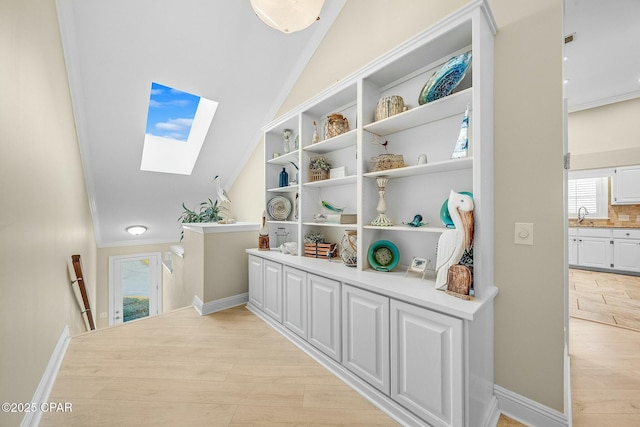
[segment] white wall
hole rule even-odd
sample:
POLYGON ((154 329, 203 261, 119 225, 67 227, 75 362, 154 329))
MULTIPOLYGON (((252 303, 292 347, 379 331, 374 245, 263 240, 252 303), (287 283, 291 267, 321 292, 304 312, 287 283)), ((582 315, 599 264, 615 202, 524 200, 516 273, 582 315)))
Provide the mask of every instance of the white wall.
POLYGON ((571 153, 571 170, 589 169, 620 166, 640 164, 640 133, 637 125, 640 114, 640 97, 636 99, 620 102, 569 114, 568 125, 568 148, 571 153))
MULTIPOLYGON (((495 277, 500 293, 496 301, 495 337, 496 343, 496 384, 560 411, 564 411, 563 356, 564 241, 563 237, 562 100, 562 2, 558 0, 542 0, 535 2, 514 2, 510 0, 489 0, 499 28, 495 41, 495 277), (515 221, 535 223, 534 246, 515 246, 513 234, 515 221)), ((464 1, 435 0, 427 2, 420 0, 349 0, 280 109, 279 115, 286 112, 462 6, 464 1)), ((262 150, 262 141, 230 192, 233 200, 247 194, 255 196, 235 214, 239 219, 255 221, 264 208, 262 150)))
MULTIPOLYGON (((78 305, 71 289, 68 267, 73 254, 81 254, 91 301, 95 303, 95 284, 96 248, 76 134, 54 0, 5 0, 0 3, 0 197, 0 391, 0 402, 30 402, 54 348, 65 326, 69 325, 72 335, 85 331, 78 305)), ((23 414, 0 413, 0 425, 19 425, 23 414)))

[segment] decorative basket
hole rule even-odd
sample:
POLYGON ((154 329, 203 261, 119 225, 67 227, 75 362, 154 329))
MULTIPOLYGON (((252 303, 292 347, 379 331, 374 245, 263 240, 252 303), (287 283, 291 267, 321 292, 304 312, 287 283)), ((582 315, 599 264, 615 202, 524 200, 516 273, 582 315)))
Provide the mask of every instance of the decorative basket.
POLYGON ((306 242, 304 245, 304 256, 307 257, 326 259, 330 258, 335 257, 336 247, 336 243, 310 243, 306 242))
POLYGON ((375 114, 375 121, 378 121, 400 113, 405 111, 405 107, 403 99, 401 96, 391 95, 393 96, 387 96, 380 98, 377 104, 375 114))
POLYGON ((335 113, 328 116, 325 125, 325 140, 347 132, 350 130, 349 125, 347 118, 337 113, 335 113))
POLYGON ((374 172, 391 169, 400 168, 404 167, 405 165, 403 158, 403 155, 386 154, 382 154, 371 158, 369 172, 374 172))
POLYGON ((328 171, 316 169, 309 169, 309 181, 312 182, 329 179, 330 173, 329 171, 328 171))

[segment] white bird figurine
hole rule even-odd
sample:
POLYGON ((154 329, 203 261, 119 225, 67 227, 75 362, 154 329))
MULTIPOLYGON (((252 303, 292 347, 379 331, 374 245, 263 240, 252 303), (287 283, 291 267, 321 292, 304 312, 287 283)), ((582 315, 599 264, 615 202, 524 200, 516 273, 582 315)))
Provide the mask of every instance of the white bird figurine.
POLYGON ((447 285, 447 275, 450 266, 458 264, 465 251, 470 251, 473 243, 473 236, 474 224, 473 215, 474 203, 471 197, 464 194, 457 193, 451 190, 448 201, 448 210, 455 227, 455 229, 446 230, 441 235, 438 241, 436 264, 436 281, 435 285, 436 289, 446 289, 447 285))
POLYGON ((220 202, 229 202, 230 204, 230 200, 227 195, 226 191, 222 188, 221 184, 221 180, 219 176, 220 175, 216 175, 213 181, 216 182, 218 198, 219 198, 220 202))

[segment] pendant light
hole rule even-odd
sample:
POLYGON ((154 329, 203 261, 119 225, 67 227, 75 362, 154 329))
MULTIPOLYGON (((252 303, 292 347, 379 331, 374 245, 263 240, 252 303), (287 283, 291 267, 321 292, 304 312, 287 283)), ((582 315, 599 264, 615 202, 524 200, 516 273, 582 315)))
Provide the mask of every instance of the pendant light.
POLYGON ((293 33, 304 29, 308 27, 314 22, 319 19, 320 12, 325 0, 250 0, 251 6, 259 18, 266 24, 275 29, 285 33, 293 33))

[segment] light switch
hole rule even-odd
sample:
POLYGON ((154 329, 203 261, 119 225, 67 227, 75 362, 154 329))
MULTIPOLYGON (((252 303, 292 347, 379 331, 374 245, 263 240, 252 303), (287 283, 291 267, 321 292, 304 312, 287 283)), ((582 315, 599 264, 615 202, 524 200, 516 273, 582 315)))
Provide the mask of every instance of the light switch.
POLYGON ((515 223, 515 244, 526 245, 533 245, 533 223, 515 223))

